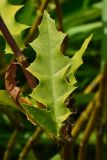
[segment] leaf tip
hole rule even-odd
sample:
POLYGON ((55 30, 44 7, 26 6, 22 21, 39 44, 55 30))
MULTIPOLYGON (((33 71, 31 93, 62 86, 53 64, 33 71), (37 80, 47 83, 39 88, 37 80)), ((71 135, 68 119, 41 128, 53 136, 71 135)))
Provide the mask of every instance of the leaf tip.
POLYGON ((86 40, 88 41, 88 44, 90 42, 93 36, 93 32, 86 40))

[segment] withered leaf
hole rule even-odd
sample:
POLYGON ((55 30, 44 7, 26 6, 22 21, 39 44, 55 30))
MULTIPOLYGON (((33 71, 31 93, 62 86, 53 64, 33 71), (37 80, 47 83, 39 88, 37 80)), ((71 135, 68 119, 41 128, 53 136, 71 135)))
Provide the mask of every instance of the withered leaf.
POLYGON ((16 86, 17 83, 16 78, 16 74, 17 64, 18 66, 17 62, 11 62, 6 71, 5 78, 5 86, 6 90, 14 102, 17 103, 18 96, 19 98, 20 96, 20 88, 16 86))

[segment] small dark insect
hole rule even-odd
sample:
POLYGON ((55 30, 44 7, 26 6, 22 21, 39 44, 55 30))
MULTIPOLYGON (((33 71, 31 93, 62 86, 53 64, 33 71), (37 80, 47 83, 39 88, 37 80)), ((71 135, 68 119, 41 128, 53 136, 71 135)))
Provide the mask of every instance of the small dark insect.
POLYGON ((70 109, 71 113, 71 114, 63 123, 63 125, 60 132, 60 136, 59 140, 60 138, 59 143, 62 144, 66 144, 72 142, 73 139, 71 134, 72 128, 73 127, 75 123, 75 119, 77 111, 77 109, 75 105, 75 99, 71 96, 73 95, 69 95, 65 100, 64 105, 65 103, 66 107, 70 109))
POLYGON ((63 125, 60 132, 60 136, 59 140, 60 138, 59 142, 60 146, 61 144, 65 145, 73 141, 73 139, 71 133, 72 128, 74 125, 74 121, 72 115, 70 115, 63 123, 63 125))
POLYGON ((65 100, 64 102, 65 104, 69 109, 72 108, 72 107, 75 103, 75 99, 71 96, 73 95, 69 95, 65 100))
POLYGON ((77 109, 75 105, 75 100, 72 96, 72 94, 71 94, 65 99, 64 104, 65 104, 67 108, 69 108, 72 113, 75 114, 76 114, 78 110, 77 109))

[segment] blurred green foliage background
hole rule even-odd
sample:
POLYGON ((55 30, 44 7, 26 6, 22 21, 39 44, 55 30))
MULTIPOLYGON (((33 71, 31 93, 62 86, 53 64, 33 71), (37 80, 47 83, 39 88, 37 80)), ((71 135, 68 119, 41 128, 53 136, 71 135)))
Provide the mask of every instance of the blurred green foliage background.
MULTIPOLYGON (((76 116, 79 116, 81 112, 85 109, 86 105, 90 102, 94 95, 94 92, 87 95, 83 95, 83 91, 86 87, 97 75, 101 69, 102 50, 103 28, 102 15, 103 5, 103 1, 99 0, 60 0, 63 17, 63 25, 64 31, 67 35, 68 39, 67 42, 67 46, 64 54, 72 57, 76 50, 78 50, 86 37, 93 33, 93 37, 89 46, 83 58, 84 64, 80 68, 76 74, 78 88, 73 95, 76 101, 76 105, 79 109, 79 114, 76 116)), ((9 140, 14 130, 17 126, 17 121, 21 121, 22 129, 19 129, 19 132, 17 136, 15 145, 10 156, 12 160, 17 160, 19 155, 23 148, 26 142, 31 136, 35 130, 35 126, 30 123, 23 114, 8 106, 11 114, 16 115, 9 117, 5 106, 4 108, 1 103, 0 110, 0 159, 2 159, 5 150, 7 146, 9 140)), ((32 147, 27 155, 26 160, 38 160, 36 159, 45 160, 59 160, 59 147, 51 141, 46 133, 42 133, 37 143, 34 142, 32 147)), ((39 0, 9 0, 10 3, 14 5, 22 5, 22 8, 16 13, 15 17, 17 22, 24 24, 26 24, 30 27, 34 21, 37 15, 38 4, 39 0)), ((95 151, 96 137, 94 131, 89 141, 88 146, 87 160, 95 160, 95 151)), ((4 38, 0 35, 0 50, 3 51, 7 64, 10 62, 13 57, 12 53, 5 54, 5 50, 6 44, 4 38)), ((51 0, 47 8, 52 18, 56 19, 56 24, 58 27, 58 18, 56 13, 55 8, 54 0, 51 0)), ((28 46, 23 52, 28 58, 29 64, 33 61, 36 55, 36 53, 28 46)), ((76 141, 73 160, 76 160, 77 158, 78 147, 83 135, 82 136, 82 131, 76 141)), ((4 84, 2 76, 0 74, 0 89, 4 89, 4 84)), ((107 150, 106 139, 106 135, 104 140, 105 146, 105 150, 107 150)), ((21 73, 17 73, 19 78, 24 78, 21 73)), ((22 36, 25 37, 27 30, 23 32, 22 36)), ((22 80, 22 84, 19 84, 19 86, 23 86, 24 82, 22 80)), ((0 70, 2 70, 2 65, 0 65, 0 70)), ((94 91, 98 90, 96 87, 94 91)), ((40 0, 41 4, 43 0, 40 0)))

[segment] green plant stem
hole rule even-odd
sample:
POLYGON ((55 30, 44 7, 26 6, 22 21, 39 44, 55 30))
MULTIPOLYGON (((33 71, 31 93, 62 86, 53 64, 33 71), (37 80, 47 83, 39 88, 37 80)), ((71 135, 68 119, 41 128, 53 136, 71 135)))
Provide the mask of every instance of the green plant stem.
MULTIPOLYGON (((102 14, 103 28, 103 32, 102 47, 102 56, 101 54, 102 58, 102 63, 105 64, 101 67, 106 69, 104 70, 107 70, 107 53, 106 55, 107 49, 107 44, 106 46, 107 38, 107 1, 105 0, 103 0, 103 10, 102 14)), ((103 125, 105 126, 103 131, 103 135, 105 135, 107 140, 107 78, 106 79, 107 75, 107 73, 106 71, 105 78, 105 88, 106 86, 105 91, 103 94, 104 104, 103 108, 104 107, 102 115, 103 115, 102 118, 102 125, 103 125)), ((103 146, 103 154, 102 152, 103 156, 103 159, 106 160, 107 158, 107 143, 106 141, 105 147, 104 149, 104 143, 103 146), (105 152, 104 150, 105 149, 105 152)))
POLYGON ((97 92, 94 98, 89 104, 86 108, 82 113, 79 118, 75 124, 75 125, 72 130, 71 134, 75 140, 76 136, 77 137, 84 125, 89 118, 94 108, 95 102, 97 98, 98 100, 98 94, 100 93, 97 92))
POLYGON ((39 23, 40 24, 43 14, 43 13, 47 6, 49 2, 49 0, 45 0, 41 3, 40 7, 37 12, 37 16, 28 34, 25 40, 25 44, 27 45, 28 43, 32 42, 35 36, 35 34, 38 28, 39 23))
POLYGON ((32 146, 33 143, 35 143, 35 140, 37 144, 37 141, 39 138, 42 132, 42 129, 39 127, 37 127, 37 128, 34 132, 32 136, 29 138, 24 147, 22 151, 19 156, 19 159, 17 160, 25 160, 25 158, 26 158, 29 151, 32 146))
MULTIPOLYGON (((85 151, 87 144, 87 143, 92 132, 95 126, 95 124, 99 117, 103 109, 104 103, 104 97, 107 86, 107 75, 106 77, 107 73, 107 63, 105 63, 103 68, 102 75, 102 81, 100 82, 99 93, 98 98, 96 100, 96 105, 94 111, 92 113, 87 125, 85 130, 84 132, 84 136, 82 141, 80 145, 78 157, 78 160, 85 160, 85 151)), ((103 147, 103 144, 102 145, 103 147)))
POLYGON ((93 90, 100 82, 102 78, 102 74, 98 74, 96 78, 95 76, 95 79, 85 88, 84 93, 85 94, 87 94, 93 91, 93 90))
POLYGON ((107 108, 106 110, 107 104, 107 75, 106 77, 107 73, 107 61, 105 60, 103 64, 102 69, 103 76, 102 80, 100 84, 100 88, 102 91, 101 95, 100 93, 100 99, 99 97, 100 101, 100 102, 102 106, 102 107, 100 111, 101 117, 101 123, 99 128, 97 128, 97 137, 96 152, 96 160, 101 160, 105 158, 104 155, 104 144, 103 140, 104 134, 104 125, 105 127, 107 123, 105 123, 106 116, 105 116, 107 113, 106 114, 107 108), (101 130, 102 128, 102 132, 101 130))
POLYGON ((61 31, 63 31, 63 17, 61 7, 59 0, 54 0, 55 2, 56 7, 56 11, 58 19, 59 25, 58 29, 61 31))
MULTIPOLYGON (((74 127, 73 128, 71 133, 74 138, 76 138, 84 125, 86 121, 87 121, 91 114, 93 109, 94 109, 94 105, 97 98, 98 100, 98 91, 95 95, 94 99, 90 102, 79 118, 76 123, 74 127)), ((97 84, 101 81, 102 77, 102 74, 99 74, 86 88, 84 91, 84 94, 87 94, 91 92, 97 84)))
POLYGON ((87 143, 90 137, 91 133, 92 133, 95 126, 95 123, 99 115, 101 107, 100 103, 98 106, 97 104, 94 110, 91 115, 85 130, 84 132, 84 136, 81 143, 80 144, 79 152, 78 156, 78 160, 85 160, 86 149, 87 143))
MULTIPOLYGON (((95 95, 95 97, 93 99, 86 108, 84 112, 83 110, 83 112, 77 121, 75 125, 72 130, 71 134, 75 140, 76 136, 77 137, 84 125, 89 118, 94 108, 95 102, 98 97, 98 91, 95 95)), ((97 84, 97 82, 98 84, 100 80, 101 81, 102 76, 100 75, 98 75, 89 85, 84 91, 84 94, 86 94, 90 93, 97 84)))
POLYGON ((10 159, 10 155, 13 149, 16 142, 16 138, 19 132, 18 133, 18 129, 15 129, 12 134, 8 144, 7 147, 7 148, 4 154, 3 159, 4 160, 9 160, 10 159))
POLYGON ((103 73, 103 77, 101 85, 103 91, 102 94, 102 100, 103 110, 101 110, 102 116, 101 127, 104 128, 99 136, 98 132, 97 134, 97 138, 96 153, 96 160, 103 160, 101 159, 106 160, 107 158, 107 144, 105 144, 106 146, 104 147, 104 143, 103 139, 105 134, 106 136, 107 122, 107 53, 106 55, 107 47, 106 43, 107 39, 107 1, 105 0, 103 0, 103 7, 102 14, 103 30, 102 46, 101 59, 102 57, 101 66, 101 70, 103 73), (99 148, 100 146, 100 150, 99 148))
MULTIPOLYGON (((74 127, 73 128, 71 133, 74 138, 76 138, 84 125, 86 121, 87 121, 91 114, 93 109, 94 109, 94 107, 96 99, 98 99, 98 91, 95 95, 94 99, 90 102, 79 118, 76 123, 74 127)), ((84 94, 87 94, 91 92, 97 84, 101 81, 102 77, 102 74, 99 74, 86 88, 84 91, 84 94)))

